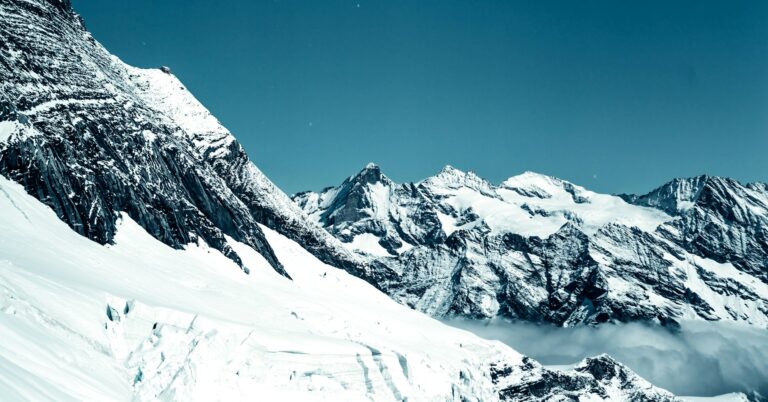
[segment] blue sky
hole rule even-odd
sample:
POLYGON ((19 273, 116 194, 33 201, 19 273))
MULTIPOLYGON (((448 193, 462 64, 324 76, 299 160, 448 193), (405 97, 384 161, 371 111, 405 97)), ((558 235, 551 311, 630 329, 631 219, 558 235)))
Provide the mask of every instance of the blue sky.
POLYGON ((169 66, 193 93, 234 133, 259 167, 287 193, 336 184, 373 160, 395 181, 415 181, 434 174, 447 163, 495 181, 528 170, 554 175, 601 192, 645 192, 673 177, 706 174, 731 176, 743 181, 768 180, 768 1, 424 1, 402 0, 380 1, 266 1, 136 0, 132 1, 74 0, 73 4, 97 39, 127 63, 143 67, 169 66))

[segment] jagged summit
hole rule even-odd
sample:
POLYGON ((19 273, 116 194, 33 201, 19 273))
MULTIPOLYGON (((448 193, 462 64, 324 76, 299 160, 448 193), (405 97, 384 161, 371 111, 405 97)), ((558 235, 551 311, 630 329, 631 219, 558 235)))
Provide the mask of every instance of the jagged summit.
POLYGON ((653 190, 647 194, 639 196, 633 195, 620 195, 630 202, 660 208, 671 214, 676 214, 691 208, 700 195, 701 191, 707 184, 713 180, 721 180, 720 178, 703 175, 687 178, 677 178, 653 190))
POLYGON ((619 195, 629 202, 656 207, 673 214, 683 213, 690 209, 700 202, 708 202, 714 193, 733 199, 741 197, 756 198, 748 193, 751 191, 760 193, 765 191, 766 183, 757 182, 744 184, 731 178, 718 176, 700 175, 686 178, 677 178, 643 195, 623 194, 619 195))
POLYGON ((461 175, 465 174, 464 172, 459 169, 456 168, 449 164, 446 164, 438 173, 438 175, 442 174, 451 175, 461 175))
POLYGON ((467 177, 469 173, 461 170, 451 165, 446 165, 440 169, 437 174, 431 176, 424 180, 436 179, 447 180, 456 179, 461 180, 467 177))

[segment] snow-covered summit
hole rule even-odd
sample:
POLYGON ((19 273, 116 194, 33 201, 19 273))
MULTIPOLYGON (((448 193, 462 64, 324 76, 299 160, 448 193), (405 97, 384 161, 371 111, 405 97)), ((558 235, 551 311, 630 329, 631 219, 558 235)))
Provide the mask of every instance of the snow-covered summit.
POLYGON ((402 252, 418 242, 429 242, 430 238, 443 236, 438 230, 428 230, 418 226, 413 222, 429 220, 436 224, 439 220, 434 211, 426 211, 408 206, 422 203, 414 185, 399 185, 392 182, 376 164, 369 164, 359 172, 348 178, 338 187, 327 188, 320 193, 306 192, 295 195, 294 200, 311 218, 333 228, 332 234, 342 240, 347 248, 360 254, 380 257, 402 252))
POLYGON ((450 165, 446 165, 437 175, 428 178, 419 183, 434 189, 456 189, 466 187, 474 189, 478 191, 485 192, 491 191, 492 185, 484 179, 480 178, 474 171, 464 172, 450 165))
POLYGON ((529 196, 533 196, 541 198, 551 198, 553 192, 560 190, 565 186, 574 186, 569 183, 560 179, 530 171, 526 171, 520 174, 510 177, 502 182, 498 187, 519 192, 522 195, 529 196))
POLYGON ((676 214, 691 208, 700 195, 701 191, 707 183, 712 180, 723 180, 719 178, 703 175, 689 178, 678 178, 671 181, 645 195, 632 197, 633 196, 625 196, 629 201, 639 204, 655 207, 666 211, 671 214, 676 214))
POLYGON ((369 163, 355 175, 350 178, 350 182, 357 183, 366 182, 364 183, 372 184, 381 182, 385 185, 391 184, 391 180, 386 176, 382 173, 381 168, 377 165, 371 162, 369 163))

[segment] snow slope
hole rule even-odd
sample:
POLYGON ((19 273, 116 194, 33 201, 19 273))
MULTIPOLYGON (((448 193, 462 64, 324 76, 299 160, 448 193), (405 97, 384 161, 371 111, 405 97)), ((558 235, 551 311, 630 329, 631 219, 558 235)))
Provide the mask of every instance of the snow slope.
MULTIPOLYGON (((189 246, 183 251, 174 250, 153 239, 128 217, 123 215, 114 246, 103 247, 77 235, 16 185, 2 179, 1 285, 2 334, 3 394, 36 399, 127 399, 134 381, 140 397, 168 396, 177 399, 225 399, 277 393, 305 397, 309 390, 324 390, 323 397, 349 399, 371 396, 391 400, 394 394, 425 398, 450 395, 451 364, 473 356, 457 347, 462 340, 471 348, 472 338, 459 331, 447 331, 437 343, 433 336, 446 327, 399 306, 364 282, 322 264, 285 238, 267 229, 271 243, 280 248, 281 258, 289 261, 295 284, 275 274, 260 255, 242 244, 233 244, 244 256, 252 275, 244 275, 231 261, 204 245, 189 246), (447 368, 431 370, 419 363, 425 360, 447 368), (6 376, 13 372, 24 373, 25 383, 6 376), (399 344, 407 344, 396 353, 391 349, 399 344), (112 321, 105 312, 114 308, 112 321)), ((508 356, 518 360, 522 357, 507 349, 508 356)))
MULTIPOLYGON (((255 397, 301 400, 433 400, 497 400, 501 394, 519 398, 518 391, 552 374, 533 361, 498 343, 485 341, 458 329, 451 328, 392 301, 370 285, 338 269, 327 266, 292 241, 263 226, 266 237, 294 280, 279 275, 261 255, 245 244, 228 239, 252 273, 246 276, 232 260, 201 242, 177 250, 157 241, 126 215, 121 216, 114 245, 103 246, 78 235, 57 218, 53 211, 26 193, 21 186, 0 177, 0 331, 0 392, 6 400, 153 400, 241 400, 255 397)), ((629 373, 626 382, 597 380, 590 372, 571 371, 568 381, 583 384, 566 392, 595 397, 601 394, 627 398, 637 392, 657 400, 668 400, 672 397, 629 373)), ((597 359, 582 367, 606 364, 619 371, 627 370, 611 361, 597 359)), ((563 379, 546 383, 555 393, 563 379)))

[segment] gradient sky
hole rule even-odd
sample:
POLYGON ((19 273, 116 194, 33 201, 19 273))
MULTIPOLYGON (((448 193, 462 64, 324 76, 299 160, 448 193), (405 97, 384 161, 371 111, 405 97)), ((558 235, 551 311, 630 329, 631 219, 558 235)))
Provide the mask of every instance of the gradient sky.
POLYGON ((144 67, 168 65, 185 84, 238 138, 258 166, 287 193, 335 185, 373 160, 396 182, 415 181, 436 173, 445 163, 474 172, 496 183, 526 169, 557 176, 601 192, 646 192, 673 177, 706 174, 731 176, 744 181, 768 181, 768 1, 464 1, 366 0, 332 1, 74 0, 74 5, 98 40, 129 64, 144 67))

